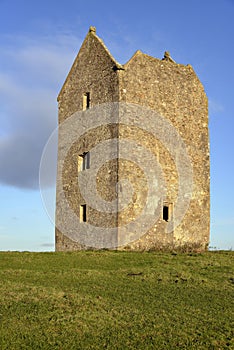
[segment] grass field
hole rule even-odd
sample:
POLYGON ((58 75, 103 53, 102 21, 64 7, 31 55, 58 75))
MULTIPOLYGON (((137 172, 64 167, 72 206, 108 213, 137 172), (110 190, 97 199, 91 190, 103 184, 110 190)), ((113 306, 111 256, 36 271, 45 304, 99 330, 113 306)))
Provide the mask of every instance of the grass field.
POLYGON ((209 252, 202 254, 140 253, 99 251, 101 252, 90 252, 58 253, 34 253, 0 252, 0 323, 0 341, 1 349, 59 349, 64 350, 69 349, 163 349, 234 349, 233 328, 233 300, 234 274, 233 268, 234 252, 209 252))

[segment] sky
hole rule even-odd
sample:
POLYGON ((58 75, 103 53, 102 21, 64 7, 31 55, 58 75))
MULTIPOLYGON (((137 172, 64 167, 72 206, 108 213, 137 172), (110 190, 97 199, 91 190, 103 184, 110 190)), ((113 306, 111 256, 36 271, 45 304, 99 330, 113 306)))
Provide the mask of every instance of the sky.
POLYGON ((113 56, 121 63, 127 62, 137 49, 154 57, 161 58, 167 49, 175 61, 184 64, 191 64, 204 86, 209 102, 209 118, 211 165, 211 249, 234 249, 234 190, 233 182, 234 167, 233 163, 234 139, 233 135, 234 123, 234 67, 233 63, 234 55, 234 0, 170 0, 120 1, 92 0, 87 1, 71 0, 62 1, 46 0, 34 1, 0 0, 0 43, 1 47, 0 64, 0 251, 54 251, 54 225, 43 204, 39 187, 39 169, 42 152, 49 137, 57 125, 57 96, 91 24, 96 27, 98 36, 102 38, 113 56))

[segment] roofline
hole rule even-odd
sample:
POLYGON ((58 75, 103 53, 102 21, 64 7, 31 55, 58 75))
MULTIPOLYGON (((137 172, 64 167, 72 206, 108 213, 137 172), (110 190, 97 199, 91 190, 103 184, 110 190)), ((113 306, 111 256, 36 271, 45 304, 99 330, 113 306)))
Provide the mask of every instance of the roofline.
POLYGON ((104 43, 102 39, 97 36, 95 27, 91 26, 82 44, 78 53, 75 58, 68 74, 57 97, 57 101, 59 101, 60 96, 62 93, 68 80, 75 65, 77 61, 82 47, 86 41, 90 36, 94 36, 99 42, 102 46, 108 55, 111 59, 113 61, 115 70, 124 70, 124 68, 112 55, 104 43))

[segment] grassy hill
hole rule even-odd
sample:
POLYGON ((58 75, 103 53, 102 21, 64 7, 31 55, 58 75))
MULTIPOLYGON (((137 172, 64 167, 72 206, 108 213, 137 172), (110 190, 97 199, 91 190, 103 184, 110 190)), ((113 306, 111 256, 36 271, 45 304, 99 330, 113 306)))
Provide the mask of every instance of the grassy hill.
POLYGON ((1 349, 59 349, 63 350, 84 349, 171 349, 234 349, 233 320, 234 252, 209 252, 201 254, 140 253, 103 251, 97 252, 86 252, 62 253, 34 253, 0 252, 0 341, 1 349))

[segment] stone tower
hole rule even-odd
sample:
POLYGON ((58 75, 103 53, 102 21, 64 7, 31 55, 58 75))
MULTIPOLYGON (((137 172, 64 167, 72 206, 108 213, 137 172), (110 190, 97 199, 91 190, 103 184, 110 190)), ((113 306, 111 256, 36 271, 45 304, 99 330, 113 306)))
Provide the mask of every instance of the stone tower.
POLYGON ((90 28, 58 97, 59 112, 58 163, 56 201, 56 250, 60 251, 101 248, 139 250, 162 250, 203 251, 207 248, 209 241, 210 212, 209 167, 208 101, 202 85, 191 66, 177 64, 166 51, 163 59, 158 59, 137 51, 126 64, 121 65, 114 59, 102 41, 97 35, 94 26, 90 28), (89 179, 95 175, 95 190, 89 190, 89 179), (94 191, 107 205, 102 206, 94 195, 94 191), (104 144, 104 148, 99 148, 99 144, 104 144), (132 185, 126 186, 126 181, 132 185))

